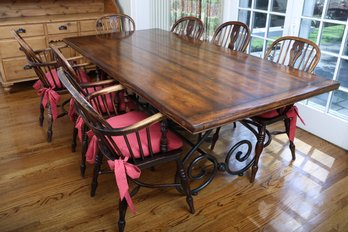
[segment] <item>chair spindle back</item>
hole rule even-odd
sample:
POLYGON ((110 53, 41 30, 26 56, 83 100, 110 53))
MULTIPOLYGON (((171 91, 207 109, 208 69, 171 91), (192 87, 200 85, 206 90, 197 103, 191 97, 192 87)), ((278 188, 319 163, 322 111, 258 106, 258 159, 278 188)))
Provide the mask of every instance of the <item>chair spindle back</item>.
POLYGON ((130 32, 135 31, 135 23, 133 19, 129 16, 124 14, 108 14, 110 15, 105 15, 97 19, 96 24, 96 30, 98 34, 117 32, 130 32))
MULTIPOLYGON (((114 128, 103 118, 86 98, 70 83, 71 77, 68 77, 70 74, 59 67, 58 71, 58 75, 61 81, 66 87, 74 99, 79 112, 87 126, 91 129, 101 143, 99 148, 102 149, 103 154, 107 156, 108 159, 114 160, 120 157, 125 158, 125 153, 129 155, 131 160, 135 163, 139 160, 145 160, 145 154, 143 148, 143 142, 140 138, 140 133, 146 133, 147 147, 149 153, 149 157, 153 157, 154 153, 152 148, 150 131, 149 126, 150 126, 163 120, 163 115, 159 113, 147 118, 149 123, 144 122, 142 123, 136 123, 126 128, 114 128), (122 137, 127 148, 127 151, 121 149, 117 143, 113 139, 114 136, 122 137), (140 157, 135 157, 135 149, 139 149, 140 157), (134 138, 136 141, 137 146, 134 145, 134 138)), ((161 148, 162 151, 166 151, 167 147, 166 140, 166 130, 164 126, 162 130, 161 148)), ((94 96, 91 96, 89 100, 99 96, 98 94, 94 96)), ((123 89, 122 85, 118 85, 119 90, 123 89)))
POLYGON ((58 65, 63 68, 66 73, 70 73, 66 77, 71 85, 80 93, 86 98, 91 98, 90 102, 94 108, 97 112, 105 117, 110 117, 116 115, 120 112, 120 108, 119 108, 121 100, 119 99, 123 98, 123 94, 119 93, 103 94, 96 96, 96 92, 104 88, 109 87, 115 84, 115 81, 109 80, 100 81, 92 83, 81 84, 76 80, 79 80, 78 76, 82 74, 78 72, 83 72, 79 67, 75 68, 71 65, 69 61, 65 58, 61 50, 62 49, 66 48, 66 46, 51 46, 56 58, 58 65))
POLYGON ((309 72, 313 72, 315 68, 319 61, 321 53, 319 47, 313 42, 307 39, 291 36, 285 36, 278 39, 272 43, 265 54, 264 59, 267 59, 279 64, 285 65, 302 71, 309 72))
POLYGON ((230 21, 220 25, 215 31, 213 36, 212 41, 215 45, 231 49, 232 50, 238 51, 245 52, 246 49, 250 41, 250 31, 247 25, 241 22, 234 21, 230 21))
POLYGON ((202 21, 196 17, 188 16, 189 17, 184 17, 175 22, 173 26, 172 27, 171 32, 172 32, 180 36, 185 36, 189 37, 193 39, 201 39, 202 36, 204 32, 204 26, 202 21))
POLYGON ((25 54, 28 61, 30 67, 34 69, 34 70, 44 87, 49 88, 62 88, 61 84, 59 83, 58 79, 53 78, 55 76, 54 73, 57 67, 57 63, 54 60, 53 55, 51 49, 46 49, 35 52, 27 42, 14 30, 11 31, 13 35, 19 44, 21 49, 25 54), (52 78, 50 78, 51 82, 47 80, 46 74, 52 78))

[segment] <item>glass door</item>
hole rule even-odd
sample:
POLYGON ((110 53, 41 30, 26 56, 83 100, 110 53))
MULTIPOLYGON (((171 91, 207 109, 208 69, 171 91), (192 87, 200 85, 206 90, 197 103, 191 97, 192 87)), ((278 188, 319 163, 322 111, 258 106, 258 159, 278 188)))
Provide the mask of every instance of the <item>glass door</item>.
POLYGON ((317 1, 313 0, 306 0, 304 2, 299 31, 299 36, 302 37, 307 38, 318 44, 321 50, 322 54, 320 62, 315 70, 315 73, 323 77, 340 81, 341 85, 339 90, 312 98, 305 102, 305 104, 311 105, 325 112, 336 116, 343 119, 348 120, 348 46, 347 42, 348 10, 348 0, 343 1, 339 0, 321 0, 317 1))
POLYGON ((307 38, 318 44, 322 52, 321 59, 314 73, 322 77, 339 81, 341 84, 339 90, 314 97, 307 100, 298 105, 301 111, 303 117, 308 119, 305 126, 299 124, 297 125, 312 133, 348 150, 348 35, 348 0, 298 0, 294 1, 280 0, 240 0, 234 4, 238 6, 237 16, 232 17, 247 24, 250 28, 252 33, 252 38, 248 50, 249 53, 262 58, 267 48, 271 42, 283 35, 293 35, 307 38))

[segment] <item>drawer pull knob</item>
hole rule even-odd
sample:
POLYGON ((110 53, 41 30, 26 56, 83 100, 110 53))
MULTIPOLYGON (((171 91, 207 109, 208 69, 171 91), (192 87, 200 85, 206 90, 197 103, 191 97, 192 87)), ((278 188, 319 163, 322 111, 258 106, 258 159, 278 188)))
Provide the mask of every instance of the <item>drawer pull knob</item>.
POLYGON ((30 65, 26 65, 22 68, 25 70, 33 69, 32 68, 32 66, 30 65))
POLYGON ((18 33, 26 33, 26 29, 22 28, 20 28, 15 31, 18 33))
POLYGON ((58 29, 61 30, 67 30, 67 26, 65 25, 61 25, 61 27, 60 25, 58 29))

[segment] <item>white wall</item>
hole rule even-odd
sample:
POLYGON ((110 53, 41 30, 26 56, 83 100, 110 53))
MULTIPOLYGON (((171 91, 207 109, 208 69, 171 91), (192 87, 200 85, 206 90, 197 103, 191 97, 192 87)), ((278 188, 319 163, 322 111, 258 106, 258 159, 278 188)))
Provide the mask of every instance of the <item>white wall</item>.
POLYGON ((150 22, 151 17, 150 12, 151 14, 150 3, 151 0, 119 0, 120 5, 124 12, 126 14, 130 16, 134 19, 136 26, 136 30, 140 30, 149 29, 151 28, 151 20, 150 22))

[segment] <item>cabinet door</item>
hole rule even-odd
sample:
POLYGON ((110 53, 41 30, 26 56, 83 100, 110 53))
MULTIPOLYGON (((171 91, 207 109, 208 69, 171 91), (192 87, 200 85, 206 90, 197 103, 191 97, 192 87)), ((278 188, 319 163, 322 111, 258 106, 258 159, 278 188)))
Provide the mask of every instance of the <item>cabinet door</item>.
POLYGON ((76 33, 78 30, 77 26, 77 22, 75 21, 69 21, 71 22, 66 22, 48 23, 47 26, 47 31, 49 35, 57 34, 70 33, 76 33))
MULTIPOLYGON (((20 47, 17 41, 13 39, 10 39, 6 40, 1 40, 0 43, 0 58, 8 58, 13 57, 24 56, 24 53, 18 48, 20 47)), ((44 36, 40 37, 38 37, 26 38, 25 40, 33 49, 34 50, 41 49, 45 49, 46 47, 46 41, 44 36)))

